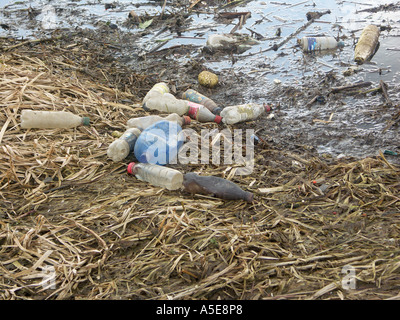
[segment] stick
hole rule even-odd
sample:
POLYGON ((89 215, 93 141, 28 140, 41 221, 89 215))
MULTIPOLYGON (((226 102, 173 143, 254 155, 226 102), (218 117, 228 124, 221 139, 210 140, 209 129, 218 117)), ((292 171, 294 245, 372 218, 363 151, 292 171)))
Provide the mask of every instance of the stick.
POLYGON ((36 43, 47 42, 61 39, 64 36, 57 36, 59 37, 52 38, 38 39, 28 40, 12 46, 7 47, 0 49, 0 50, 4 51, 8 51, 17 48, 26 44, 32 44, 36 43))
POLYGON ((356 88, 370 86, 371 84, 371 82, 360 82, 362 83, 358 83, 344 86, 336 87, 331 88, 331 93, 337 93, 344 90, 356 88))
POLYGON ((388 95, 387 90, 387 84, 382 80, 380 80, 380 85, 382 93, 386 101, 386 103, 388 106, 392 106, 393 104, 388 95))

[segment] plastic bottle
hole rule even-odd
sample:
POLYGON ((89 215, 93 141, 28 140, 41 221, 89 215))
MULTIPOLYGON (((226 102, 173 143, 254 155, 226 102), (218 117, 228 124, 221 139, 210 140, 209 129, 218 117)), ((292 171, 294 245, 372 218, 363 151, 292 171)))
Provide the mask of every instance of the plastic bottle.
POLYGON ((38 111, 26 109, 21 111, 21 128, 27 129, 28 128, 72 128, 81 125, 89 126, 90 122, 88 117, 81 117, 72 113, 64 111, 38 111))
POLYGON ((240 54, 250 49, 252 45, 259 43, 257 40, 252 39, 245 35, 225 34, 213 34, 208 37, 206 44, 206 49, 212 53, 219 50, 231 51, 240 54))
POLYGON ((217 115, 215 115, 210 111, 202 105, 189 101, 175 98, 172 94, 164 93, 161 97, 151 98, 142 105, 145 110, 157 110, 162 112, 175 113, 181 116, 183 115, 187 115, 193 119, 202 122, 211 122, 213 121, 219 123, 222 119, 217 115))
POLYGON ((134 150, 135 157, 139 162, 163 165, 173 162, 176 157, 177 157, 178 151, 185 141, 185 135, 183 134, 181 126, 175 122, 162 120, 153 124, 144 130, 142 132, 135 143, 134 150))
POLYGON ((169 89, 166 83, 162 82, 158 83, 156 83, 149 91, 146 95, 143 100, 143 104, 144 103, 151 98, 158 97, 162 96, 164 93, 169 93, 169 89))
POLYGON ((355 48, 355 60, 357 64, 361 64, 365 61, 371 58, 374 54, 379 40, 380 30, 377 26, 373 25, 369 25, 364 28, 355 48))
POLYGON ((127 157, 134 149, 135 144, 141 132, 138 128, 129 128, 117 139, 112 142, 109 147, 107 151, 107 155, 115 162, 121 161, 127 157))
POLYGON ((298 40, 298 42, 300 46, 304 52, 312 52, 333 49, 335 49, 339 47, 343 47, 344 43, 342 41, 338 42, 334 37, 302 37, 304 38, 298 40))
POLYGON ((216 115, 214 114, 208 109, 203 105, 195 103, 190 101, 185 101, 188 103, 189 109, 187 114, 193 119, 194 119, 200 122, 213 122, 220 123, 222 119, 221 115, 216 115))
POLYGON ((126 171, 130 174, 134 174, 139 180, 147 182, 155 186, 161 187, 165 188, 169 190, 176 190, 182 187, 183 179, 183 174, 180 172, 174 169, 153 164, 143 163, 138 163, 130 162, 126 171))
POLYGON ((183 177, 183 186, 185 191, 194 194, 201 194, 212 195, 219 198, 230 200, 235 200, 242 199, 248 202, 252 202, 254 197, 252 193, 242 190, 239 186, 232 182, 228 180, 219 177, 211 176, 200 176, 194 173, 186 173, 183 177))
POLYGON ((152 96, 143 103, 142 107, 146 110, 156 110, 162 112, 172 113, 176 113, 181 116, 188 113, 189 107, 187 101, 178 99, 169 93, 165 93, 161 95, 152 96))
POLYGON ((250 104, 245 104, 233 106, 226 107, 222 110, 220 114, 222 118, 222 122, 226 124, 233 124, 246 121, 255 119, 265 112, 271 111, 269 105, 261 105, 253 103, 248 103, 250 104))
POLYGON ((132 118, 127 121, 127 126, 130 128, 134 128, 134 127, 139 129, 142 131, 148 127, 156 122, 163 120, 172 121, 177 122, 182 128, 182 126, 190 124, 191 120, 189 116, 180 116, 176 113, 172 113, 166 117, 162 117, 158 115, 153 115, 135 118, 132 118))
POLYGON ((187 100, 203 105, 208 109, 214 114, 219 116, 222 109, 222 108, 217 106, 217 104, 211 99, 192 89, 187 89, 182 95, 182 99, 187 100))

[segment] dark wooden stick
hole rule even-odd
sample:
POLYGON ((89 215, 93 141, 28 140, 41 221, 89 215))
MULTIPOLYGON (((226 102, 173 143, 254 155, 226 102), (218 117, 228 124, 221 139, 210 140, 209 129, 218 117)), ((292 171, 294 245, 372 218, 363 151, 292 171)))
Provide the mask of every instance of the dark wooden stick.
POLYGON ((331 88, 331 93, 337 93, 344 90, 356 88, 370 86, 371 84, 371 82, 362 82, 354 84, 344 86, 336 87, 331 88))
POLYGON ((382 93, 386 101, 386 103, 388 106, 392 106, 393 104, 391 100, 388 95, 387 90, 387 84, 382 80, 380 80, 380 85, 382 93))

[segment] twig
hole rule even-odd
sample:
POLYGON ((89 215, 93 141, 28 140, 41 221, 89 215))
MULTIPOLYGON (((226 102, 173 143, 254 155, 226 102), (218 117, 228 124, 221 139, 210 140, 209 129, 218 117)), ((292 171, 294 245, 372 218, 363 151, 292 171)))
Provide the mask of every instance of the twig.
POLYGON ((392 106, 393 104, 388 95, 387 90, 387 84, 382 80, 380 80, 380 87, 383 95, 386 101, 386 103, 388 106, 392 106))
POLYGON ((63 36, 57 36, 59 37, 41 39, 37 39, 27 40, 25 41, 12 46, 7 47, 0 49, 0 50, 4 51, 8 51, 19 47, 28 44, 32 44, 37 43, 54 41, 63 38, 63 36))
POLYGON ((370 86, 371 84, 371 82, 362 82, 354 84, 344 86, 336 87, 331 88, 331 93, 337 93, 344 90, 356 88, 370 86))

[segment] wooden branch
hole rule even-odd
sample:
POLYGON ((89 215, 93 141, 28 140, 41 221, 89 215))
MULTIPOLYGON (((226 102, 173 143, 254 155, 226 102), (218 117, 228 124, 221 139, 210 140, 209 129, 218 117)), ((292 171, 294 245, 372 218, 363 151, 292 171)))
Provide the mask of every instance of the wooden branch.
POLYGON ((393 104, 391 100, 388 95, 387 90, 387 84, 382 80, 380 80, 380 87, 383 95, 386 101, 386 103, 388 106, 392 106, 393 104))
POLYGON ((331 88, 331 93, 337 93, 341 91, 355 88, 366 87, 371 85, 373 83, 369 82, 361 82, 359 83, 353 84, 344 86, 336 87, 331 88))

